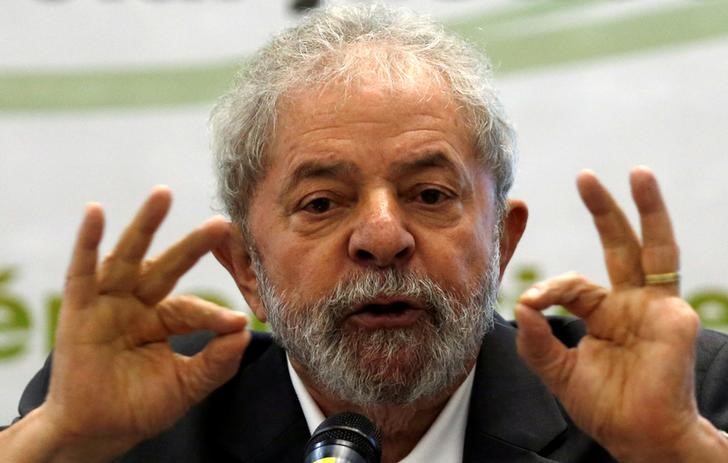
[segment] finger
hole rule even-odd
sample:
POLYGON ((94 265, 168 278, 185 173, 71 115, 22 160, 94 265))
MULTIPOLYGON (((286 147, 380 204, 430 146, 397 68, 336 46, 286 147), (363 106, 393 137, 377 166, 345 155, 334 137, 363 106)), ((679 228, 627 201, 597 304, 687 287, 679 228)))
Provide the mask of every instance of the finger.
POLYGON ((589 323, 590 318, 594 315, 607 294, 607 290, 595 284, 577 273, 567 273, 538 283, 530 288, 519 297, 518 303, 523 304, 535 310, 543 310, 555 305, 562 305, 575 315, 583 319, 589 323))
POLYGON ((180 364, 180 378, 184 392, 192 404, 198 402, 232 377, 239 368, 242 356, 250 341, 251 335, 249 331, 244 330, 216 337, 198 354, 192 357, 177 357, 180 364))
POLYGON ((100 288, 101 292, 120 291, 131 291, 137 285, 141 262, 149 247, 156 232, 170 208, 171 202, 171 192, 168 187, 160 185, 154 188, 150 195, 141 207, 132 221, 126 228, 115 247, 104 261, 100 274, 100 288))
POLYGON ((548 323, 540 311, 522 304, 517 304, 515 311, 516 319, 518 324, 517 349, 519 354, 530 368, 536 373, 553 392, 558 394, 564 387, 573 369, 573 357, 568 350, 552 333, 548 323))
MULTIPOLYGON (((679 250, 674 235, 669 215, 663 200, 654 174, 647 167, 636 167, 630 175, 632 194, 640 215, 643 245, 641 258, 644 274, 658 274, 676 272, 679 268, 679 250)), ((659 286, 676 292, 677 283, 659 286)))
POLYGON ((213 217, 167 250, 163 254, 153 261, 144 270, 135 293, 139 299, 150 305, 155 304, 164 298, 174 287, 179 278, 187 272, 199 259, 222 241, 228 233, 228 224, 222 217, 213 217))
POLYGON ((199 330, 209 330, 222 334, 243 330, 247 323, 247 317, 243 314, 223 307, 198 297, 189 295, 181 295, 168 298, 161 302, 155 309, 157 316, 166 330, 165 337, 174 334, 183 334, 199 330))
POLYGON ((169 336, 184 334, 202 330, 207 330, 222 334, 243 330, 247 324, 247 317, 243 314, 217 305, 213 303, 192 295, 180 295, 167 298, 161 302, 153 309, 135 317, 127 331, 127 337, 130 345, 139 345, 166 340, 169 336))
POLYGON ((581 197, 592 216, 602 244, 606 266, 611 284, 616 288, 627 286, 640 286, 643 282, 643 276, 641 264, 641 248, 638 238, 621 209, 605 187, 598 180, 594 173, 590 171, 583 171, 578 175, 577 186, 581 197))
POLYGON ((89 203, 86 207, 85 214, 78 232, 71 260, 67 271, 66 284, 64 294, 64 309, 81 309, 97 294, 96 281, 96 270, 98 255, 98 247, 102 237, 104 224, 103 208, 97 203, 89 203))

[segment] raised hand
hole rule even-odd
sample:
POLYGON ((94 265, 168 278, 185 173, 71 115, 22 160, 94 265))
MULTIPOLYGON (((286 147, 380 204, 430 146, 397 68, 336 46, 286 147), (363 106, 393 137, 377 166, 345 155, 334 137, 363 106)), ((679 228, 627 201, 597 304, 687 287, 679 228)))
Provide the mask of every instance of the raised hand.
POLYGON ((722 444, 719 433, 698 414, 694 393, 694 347, 699 324, 698 317, 689 305, 679 297, 678 278, 679 254, 668 215, 653 174, 645 168, 635 168, 630 175, 632 195, 640 215, 642 239, 638 238, 619 206, 591 172, 582 172, 578 179, 578 188, 583 201, 592 215, 603 246, 611 289, 605 289, 576 274, 568 274, 539 283, 521 295, 516 311, 519 326, 518 351, 562 402, 578 426, 592 436, 621 461, 725 461, 715 454, 701 452, 706 442, 717 451, 722 444), (567 348, 555 338, 540 311, 558 303, 585 321, 588 333, 575 348, 567 348))
POLYGON ((97 266, 97 255, 103 227, 103 212, 98 204, 89 205, 79 232, 68 273, 53 359, 54 363, 48 396, 38 412, 50 426, 59 445, 82 449, 77 454, 110 456, 122 452, 141 440, 158 433, 171 425, 193 405, 234 374, 251 335, 244 329, 247 320, 243 315, 191 296, 168 296, 178 279, 227 235, 227 226, 223 219, 211 219, 153 260, 143 260, 154 235, 170 207, 171 195, 167 188, 159 187, 154 190, 125 231, 113 251, 97 266), (202 329, 219 333, 202 352, 192 357, 175 354, 166 342, 168 336, 202 329))

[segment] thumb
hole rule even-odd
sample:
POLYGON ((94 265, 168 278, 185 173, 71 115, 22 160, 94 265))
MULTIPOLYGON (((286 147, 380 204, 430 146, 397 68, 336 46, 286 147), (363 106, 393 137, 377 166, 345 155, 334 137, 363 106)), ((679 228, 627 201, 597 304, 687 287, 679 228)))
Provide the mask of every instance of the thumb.
POLYGON ((239 331, 217 336, 199 353, 191 357, 178 356, 178 360, 181 364, 179 369, 180 373, 180 381, 185 395, 192 404, 199 402, 217 388, 232 377, 238 370, 242 356, 251 339, 251 333, 244 329, 239 331))
POLYGON ((518 326, 517 349, 519 354, 530 368, 540 377, 551 391, 558 395, 564 388, 573 370, 575 360, 574 353, 565 346, 552 334, 550 326, 542 313, 538 310, 521 303, 516 306, 515 313, 518 326))

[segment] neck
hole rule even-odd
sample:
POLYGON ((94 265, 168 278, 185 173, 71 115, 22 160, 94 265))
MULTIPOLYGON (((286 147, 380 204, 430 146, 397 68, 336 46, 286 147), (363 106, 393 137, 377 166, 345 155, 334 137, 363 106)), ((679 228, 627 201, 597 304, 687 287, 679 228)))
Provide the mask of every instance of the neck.
MULTIPOLYGON (((326 417, 343 412, 354 412, 362 414, 371 420, 380 432, 382 449, 382 463, 395 463, 406 457, 414 448, 434 422, 447 403, 449 399, 466 378, 467 373, 458 379, 450 386, 434 396, 422 399, 415 402, 403 405, 381 405, 363 406, 354 404, 338 398, 316 386, 304 370, 291 359, 291 363, 301 379, 308 392, 326 417)), ((473 361, 465 371, 469 371, 475 365, 473 361)))

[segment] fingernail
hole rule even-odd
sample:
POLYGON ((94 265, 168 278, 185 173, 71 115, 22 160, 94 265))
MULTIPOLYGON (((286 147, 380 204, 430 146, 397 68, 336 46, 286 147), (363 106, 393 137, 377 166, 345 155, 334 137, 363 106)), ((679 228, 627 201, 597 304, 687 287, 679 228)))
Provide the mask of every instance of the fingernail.
POLYGON ((221 215, 215 215, 208 218, 203 222, 203 226, 214 222, 227 222, 227 220, 221 215))
POLYGON ((535 286, 528 289, 528 290, 523 293, 523 297, 528 298, 536 298, 540 297, 543 293, 543 289, 539 287, 535 286))

